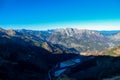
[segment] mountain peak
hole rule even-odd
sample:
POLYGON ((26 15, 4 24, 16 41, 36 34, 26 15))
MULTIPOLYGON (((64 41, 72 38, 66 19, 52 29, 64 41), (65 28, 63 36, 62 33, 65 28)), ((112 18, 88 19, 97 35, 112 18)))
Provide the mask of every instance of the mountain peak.
POLYGON ((60 33, 64 35, 71 36, 77 35, 81 35, 85 33, 86 34, 90 34, 88 35, 93 34, 98 34, 97 31, 84 29, 71 28, 64 28, 66 29, 61 28, 60 29, 56 29, 55 31, 60 33))
POLYGON ((8 35, 12 36, 16 34, 15 30, 11 29, 7 30, 0 28, 0 32, 8 35))
POLYGON ((7 34, 12 36, 16 34, 16 32, 12 29, 8 30, 7 29, 7 34))

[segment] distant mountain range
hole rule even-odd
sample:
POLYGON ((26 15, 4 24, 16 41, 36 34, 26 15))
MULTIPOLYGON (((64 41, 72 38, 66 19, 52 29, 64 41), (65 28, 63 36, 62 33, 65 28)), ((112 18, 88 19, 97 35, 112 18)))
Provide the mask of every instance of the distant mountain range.
MULTIPOLYGON (((120 38, 119 40, 120 36, 120 32, 119 30, 115 31, 103 31, 87 30, 82 30, 74 28, 68 28, 64 29, 57 29, 42 31, 25 30, 24 29, 22 30, 15 30, 18 32, 28 36, 37 41, 45 42, 48 45, 55 45, 62 46, 62 49, 64 46, 64 51, 69 52, 71 51, 71 49, 76 51, 78 52, 76 53, 81 52, 98 51, 101 51, 105 49, 111 48, 115 46, 120 44, 120 38)), ((56 47, 59 48, 59 52, 61 50, 60 47, 56 47)), ((50 46, 49 49, 50 51, 50 46)), ((63 52, 63 49, 62 50, 63 52)), ((54 50, 53 51, 54 53, 54 50)))
MULTIPOLYGON (((97 56, 120 56, 119 55, 120 52, 119 47, 114 47, 120 45, 120 31, 103 31, 87 30, 83 30, 72 28, 61 29, 57 29, 42 31, 27 30, 23 29, 19 30, 7 30, 0 28, 0 79, 3 80, 47 80, 49 79, 48 74, 50 69, 54 67, 55 67, 55 65, 62 62, 63 61, 69 60, 76 57, 80 57, 79 56, 83 57, 82 53, 87 53, 94 54, 93 56, 95 56, 98 52, 97 56)), ((86 72, 90 74, 89 69, 87 71, 86 69, 91 67, 92 66, 92 69, 95 74, 98 74, 103 77, 105 76, 98 73, 97 72, 97 71, 101 71, 103 68, 109 70, 109 68, 111 69, 111 65, 115 64, 119 64, 119 58, 115 59, 114 57, 114 61, 118 61, 113 63, 107 64, 110 65, 110 66, 106 67, 107 62, 111 62, 110 61, 109 59, 113 59, 112 57, 108 58, 107 60, 107 57, 104 59, 107 61, 103 61, 104 57, 100 57, 96 58, 96 56, 94 60, 94 58, 86 63, 85 64, 83 63, 77 66, 72 67, 68 74, 65 74, 68 79, 77 77, 75 78, 78 80, 85 80, 80 78, 85 78, 86 76, 81 75, 83 74, 78 70, 86 70, 85 72, 82 72, 85 74, 86 72), (104 64, 105 65, 104 67, 101 63, 100 65, 99 62, 104 64), (84 77, 78 77, 77 75, 83 76, 84 77), (93 66, 94 64, 97 66, 93 66), (93 69, 97 69, 96 71, 93 69), (73 72, 75 73, 70 73, 73 72), (69 76, 72 75, 71 77, 69 76)), ((91 75, 94 76, 92 79, 93 80, 94 77, 97 79, 92 73, 91 75)), ((113 74, 114 70, 109 74, 113 74)), ((85 54, 84 56, 88 56, 89 55, 85 54)), ((87 75, 88 78, 90 78, 88 74, 87 75)), ((119 70, 118 66, 114 66, 117 67, 119 70)))
POLYGON ((25 30, 26 29, 16 30, 5 30, 1 28, 0 31, 1 31, 0 34, 6 34, 10 36, 15 36, 20 38, 32 44, 33 45, 41 47, 49 51, 50 52, 57 54, 66 53, 72 53, 79 54, 81 52, 98 52, 107 49, 112 48, 116 46, 119 46, 120 42, 120 32, 119 30, 115 31, 103 31, 87 30, 82 30, 74 28, 58 29, 49 30, 43 31, 25 30))

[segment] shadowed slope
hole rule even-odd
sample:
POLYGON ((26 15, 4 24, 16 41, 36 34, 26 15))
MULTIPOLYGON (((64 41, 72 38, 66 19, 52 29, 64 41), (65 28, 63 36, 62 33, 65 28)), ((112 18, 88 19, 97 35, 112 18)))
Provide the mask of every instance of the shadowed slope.
MULTIPOLYGON (((2 30, 1 32, 0 30, 0 79, 3 80, 44 80, 48 79, 48 75, 47 73, 50 68, 57 63, 71 58, 77 55, 73 54, 62 54, 56 55, 58 54, 52 54, 52 53, 48 51, 43 48, 36 46, 32 40, 28 37, 23 35, 24 34, 18 33, 17 32, 13 35, 9 35, 7 31, 6 30, 2 30)), ((12 33, 12 31, 9 32, 12 33)))

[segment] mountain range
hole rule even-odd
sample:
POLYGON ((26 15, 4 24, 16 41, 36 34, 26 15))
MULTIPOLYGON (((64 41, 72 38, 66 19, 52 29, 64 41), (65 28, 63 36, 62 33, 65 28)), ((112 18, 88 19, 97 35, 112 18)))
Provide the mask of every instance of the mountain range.
POLYGON ((57 55, 52 53, 48 51, 42 47, 40 47, 38 42, 34 39, 28 36, 18 32, 14 30, 10 30, 0 29, 0 79, 3 80, 38 80, 43 79, 41 80, 48 79, 48 74, 47 74, 49 69, 55 64, 65 60, 70 59, 76 56, 78 55, 72 54, 61 54, 57 55))
POLYGON ((71 28, 68 28, 64 29, 56 29, 43 31, 27 30, 23 29, 19 30, 7 30, 1 29, 1 32, 4 31, 9 35, 12 36, 16 36, 21 38, 25 40, 25 41, 29 41, 32 44, 39 47, 42 47, 48 51, 53 53, 56 54, 67 53, 71 53, 80 54, 82 52, 98 52, 103 51, 103 50, 112 48, 116 46, 119 46, 120 42, 120 32, 119 30, 115 31, 100 31, 90 30, 71 28))
MULTIPOLYGON (((83 57, 87 59, 89 57, 84 57, 90 55, 86 54, 83 55, 83 53, 91 53, 89 54, 95 57, 95 58, 94 58, 87 62, 81 64, 77 66, 71 67, 69 71, 65 74, 68 79, 68 80, 72 79, 76 77, 76 79, 74 80, 88 80, 81 74, 90 73, 89 71, 93 70, 93 71, 96 75, 98 73, 94 71, 95 68, 98 71, 105 69, 109 70, 109 67, 111 70, 111 66, 117 64, 115 67, 119 70, 118 66, 119 60, 119 58, 112 58, 115 56, 119 56, 120 51, 119 47, 115 47, 120 45, 120 31, 103 31, 87 30, 72 28, 60 29, 56 29, 43 31, 27 30, 23 29, 19 30, 12 30, 14 29, 7 30, 0 28, 0 79, 3 80, 49 80, 48 74, 50 69, 56 66, 55 65, 62 62, 63 61, 69 60, 76 57, 83 57), (112 65, 110 65, 102 67, 102 62, 104 65, 108 62, 112 65), (76 76, 78 75, 83 76, 83 78, 77 77, 76 76), (113 61, 114 59, 114 63, 110 63, 111 58, 113 61), (79 70, 84 70, 86 71, 82 72, 79 72, 79 70), (96 58, 96 54, 97 53, 98 58, 96 58), (94 66, 93 65, 93 64, 98 64, 94 66), (86 70, 88 68, 91 70, 86 70), (107 57, 110 56, 112 57, 107 57), (106 61, 103 60, 105 59, 106 61), (92 65, 92 70, 91 68, 92 65), (71 73, 74 72, 76 73, 71 73)), ((96 79, 97 80, 97 78, 92 75, 93 76, 92 80, 96 79)), ((103 78, 105 74, 101 74, 100 79, 102 75, 103 78)), ((109 75, 112 75, 114 71, 113 69, 113 72, 109 75)), ((89 75, 86 76, 90 79, 89 75)), ((116 73, 119 74, 119 73, 120 72, 116 73)))
POLYGON ((109 48, 113 48, 114 46, 118 46, 120 43, 120 38, 119 40, 120 36, 120 31, 103 31, 87 30, 82 30, 74 28, 68 28, 64 29, 57 29, 42 31, 25 30, 17 30, 17 32, 23 33, 23 34, 28 36, 32 38, 33 39, 34 39, 40 43, 41 41, 41 43, 46 42, 43 44, 46 44, 46 49, 47 49, 52 52, 56 51, 54 49, 53 47, 53 51, 50 46, 52 45, 56 46, 56 44, 58 49, 59 47, 59 50, 58 52, 60 53, 59 51, 63 51, 70 53, 70 51, 74 51, 74 52, 76 51, 77 53, 84 52, 97 51, 101 51, 109 48), (60 49, 63 48, 65 49, 60 49))

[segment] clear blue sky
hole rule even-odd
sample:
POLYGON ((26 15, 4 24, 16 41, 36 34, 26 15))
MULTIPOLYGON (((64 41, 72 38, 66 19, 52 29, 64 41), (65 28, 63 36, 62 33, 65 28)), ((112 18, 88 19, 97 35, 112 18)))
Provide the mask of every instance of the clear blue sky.
POLYGON ((0 24, 1 26, 16 25, 34 25, 49 24, 71 22, 85 22, 94 21, 101 20, 99 21, 116 20, 120 20, 120 0, 0 0, 0 24))

